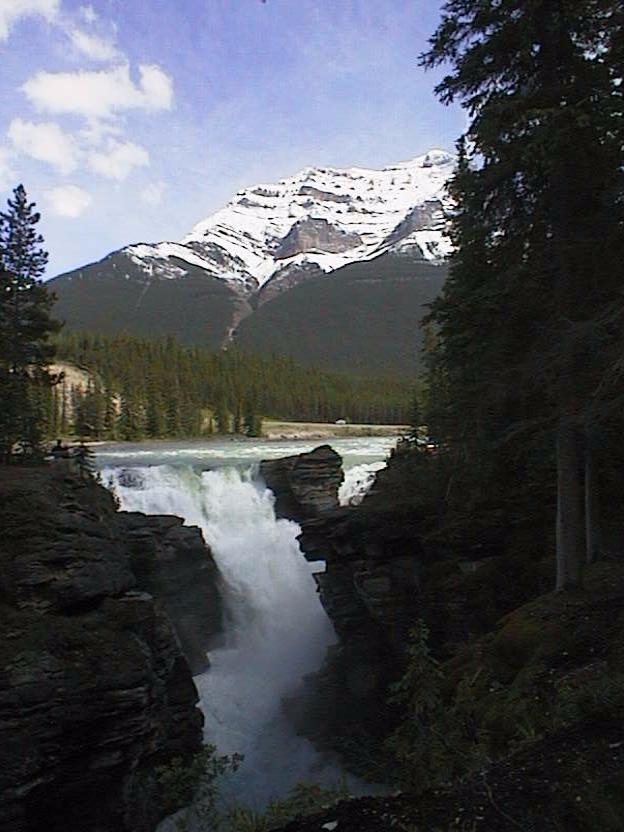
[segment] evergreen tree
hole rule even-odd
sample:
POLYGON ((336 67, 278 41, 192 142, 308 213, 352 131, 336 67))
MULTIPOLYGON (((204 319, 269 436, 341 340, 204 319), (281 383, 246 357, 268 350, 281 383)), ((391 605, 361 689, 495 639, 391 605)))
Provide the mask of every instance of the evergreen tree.
POLYGON ((531 423, 529 401, 536 403, 537 422, 550 420, 557 464, 557 588, 579 586, 589 513, 583 518, 583 484, 588 491, 584 505, 594 505, 593 476, 581 477, 583 456, 591 445, 596 383, 606 369, 594 345, 611 341, 610 313, 619 302, 618 258, 601 263, 595 252, 621 252, 622 220, 622 179, 621 156, 624 136, 621 80, 622 6, 617 0, 504 0, 494 3, 449 0, 423 64, 429 68, 449 62, 452 69, 436 90, 444 102, 462 101, 472 118, 468 131, 470 151, 464 158, 455 182, 460 205, 454 226, 459 245, 449 285, 431 317, 441 328, 441 358, 452 396, 466 401, 470 439, 459 435, 454 421, 455 442, 478 449, 481 439, 493 450, 492 437, 501 437, 501 426, 510 416, 531 423))
POLYGON ((256 400, 250 397, 244 409, 243 422, 243 429, 246 435, 250 437, 258 437, 262 436, 262 420, 258 413, 256 400))
POLYGON ((230 433, 230 426, 231 420, 228 405, 226 399, 223 397, 218 400, 216 410, 214 416, 216 423, 218 434, 226 434, 230 433))
POLYGON ((51 318, 51 310, 54 300, 40 280, 46 266, 48 255, 41 247, 43 239, 35 228, 41 216, 34 211, 34 203, 29 203, 24 188, 20 185, 14 191, 6 211, 0 214, 0 400, 2 404, 0 412, 0 456, 8 459, 15 443, 20 442, 28 448, 35 448, 40 442, 45 419, 40 397, 33 388, 49 386, 55 381, 46 369, 54 356, 54 349, 48 338, 61 326, 51 318))
POLYGON ((133 441, 141 439, 144 435, 143 430, 141 407, 135 397, 130 394, 122 394, 120 401, 119 415, 117 422, 117 431, 120 439, 128 441, 133 441))

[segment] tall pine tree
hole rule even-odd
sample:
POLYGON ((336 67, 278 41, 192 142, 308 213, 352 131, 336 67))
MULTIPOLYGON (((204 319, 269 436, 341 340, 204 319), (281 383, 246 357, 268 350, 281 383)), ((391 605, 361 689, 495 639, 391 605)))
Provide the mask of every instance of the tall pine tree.
POLYGON ((41 397, 34 388, 49 386, 54 380, 47 369, 55 351, 48 338, 61 327, 50 315, 54 300, 40 280, 44 272, 48 256, 42 248, 43 239, 36 229, 40 216, 34 209, 34 203, 29 203, 24 187, 19 184, 8 201, 7 210, 0 215, 0 456, 8 461, 15 445, 19 443, 27 449, 31 449, 39 443, 45 419, 40 403, 41 397))
POLYGON ((449 288, 431 316, 442 329, 442 351, 452 395, 475 395, 475 371, 481 375, 481 402, 470 406, 476 435, 484 436, 482 413, 489 421, 527 415, 527 408, 508 405, 519 399, 542 399, 536 414, 550 421, 557 465, 557 588, 575 587, 581 583, 583 554, 595 516, 596 498, 592 465, 581 475, 593 439, 597 381, 606 369, 594 344, 609 342, 611 311, 621 300, 616 252, 622 235, 621 160, 623 143, 621 71, 622 5, 616 0, 500 0, 484 3, 467 0, 450 0, 445 4, 442 21, 422 62, 427 68, 450 63, 451 70, 436 89, 443 102, 461 101, 472 118, 467 133, 470 150, 459 177, 460 212, 455 224, 459 244, 449 288), (477 303, 461 304, 474 290, 477 303))

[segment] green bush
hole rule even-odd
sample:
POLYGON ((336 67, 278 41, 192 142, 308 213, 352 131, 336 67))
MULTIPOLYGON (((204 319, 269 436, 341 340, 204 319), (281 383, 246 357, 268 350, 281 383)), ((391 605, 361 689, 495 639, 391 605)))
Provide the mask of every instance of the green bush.
POLYGON ((237 807, 226 814, 221 823, 220 828, 223 832, 267 832, 285 824, 298 817, 309 815, 333 805, 342 799, 348 798, 348 790, 345 782, 329 787, 325 787, 317 783, 300 782, 295 785, 286 798, 272 801, 264 812, 260 812, 242 807, 237 807))
POLYGON ((156 767, 156 774, 161 793, 161 797, 165 814, 171 814, 193 802, 202 818, 209 819, 216 817, 215 807, 218 793, 216 782, 219 777, 228 771, 236 771, 244 758, 239 754, 216 756, 216 746, 208 744, 190 758, 174 757, 168 764, 156 767))
POLYGON ((469 708, 447 704, 442 695, 444 678, 439 664, 431 654, 428 645, 429 630, 421 620, 410 633, 406 674, 392 687, 391 703, 399 706, 403 711, 403 717, 397 728, 385 744, 396 760, 398 786, 417 794, 433 786, 439 786, 464 773, 478 767, 485 762, 482 737, 469 708))

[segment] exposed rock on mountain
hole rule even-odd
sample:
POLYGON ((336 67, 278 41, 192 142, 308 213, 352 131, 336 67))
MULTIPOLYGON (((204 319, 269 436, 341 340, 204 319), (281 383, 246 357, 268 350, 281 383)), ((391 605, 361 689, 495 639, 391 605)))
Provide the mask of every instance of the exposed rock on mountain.
POLYGON ((276 249, 274 255, 276 259, 287 259, 306 252, 323 252, 335 254, 344 252, 357 247, 362 244, 362 239, 358 233, 351 233, 331 225, 325 218, 306 218, 295 223, 276 249))
MULTIPOLYGON (((3 636, 0 646, 0 830, 8 832, 66 832, 89 829, 101 832, 151 832, 163 812, 153 767, 176 755, 193 753, 201 747, 203 718, 196 706, 198 696, 170 620, 161 605, 143 591, 133 569, 138 558, 156 557, 158 568, 146 570, 154 581, 159 575, 177 576, 178 583, 189 583, 187 571, 198 556, 199 543, 194 533, 181 533, 177 523, 157 518, 149 531, 141 530, 142 519, 134 516, 120 523, 110 494, 94 482, 69 473, 62 462, 54 466, 37 468, 13 467, 0 471, 0 524, 4 532, 0 553, 0 614, 3 636), (163 546, 153 547, 156 525, 167 527, 163 546), (132 527, 133 553, 127 548, 123 535, 132 527), (171 561, 181 546, 181 575, 171 561)), ((163 600, 175 611, 169 587, 163 600)))
POLYGON ((279 295, 312 278, 317 278, 325 276, 323 270, 316 264, 305 262, 300 264, 294 263, 285 266, 274 274, 261 288, 254 298, 255 306, 261 306, 279 295))

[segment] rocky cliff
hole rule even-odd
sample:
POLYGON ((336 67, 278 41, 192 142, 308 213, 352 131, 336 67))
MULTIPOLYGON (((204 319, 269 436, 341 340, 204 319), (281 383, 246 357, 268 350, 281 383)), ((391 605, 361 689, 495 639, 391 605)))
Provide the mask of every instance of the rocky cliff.
POLYGON ((324 829, 353 832, 433 829, 501 832, 522 829, 538 832, 592 832, 624 829, 624 732, 624 563, 618 549, 608 558, 586 567, 583 592, 552 593, 554 553, 545 537, 518 527, 498 543, 484 535, 481 547, 436 535, 417 449, 394 455, 360 506, 324 512, 302 521, 301 547, 309 559, 326 561, 326 571, 317 576, 322 600, 339 634, 339 644, 330 652, 321 671, 309 680, 307 699, 290 705, 303 732, 317 743, 340 750, 349 766, 371 777, 375 771, 403 789, 399 795, 348 800, 285 826, 282 832, 308 832, 324 829), (411 653, 409 701, 400 714, 391 712, 386 704, 389 684, 405 667, 406 632, 417 619, 424 619, 431 634, 425 649, 411 653), (383 742, 398 724, 391 766, 378 765, 390 759, 383 742))
POLYGON ((624 827, 624 620, 624 565, 621 558, 588 566, 583 593, 546 593, 501 618, 484 636, 466 642, 456 655, 439 666, 445 699, 438 727, 445 729, 446 753, 461 763, 457 771, 438 786, 428 785, 430 772, 415 764, 402 771, 413 783, 399 795, 348 800, 308 818, 296 820, 284 827, 283 832, 315 832, 322 829, 336 829, 340 832, 385 832, 389 830, 469 830, 473 832, 562 832, 617 832, 624 827), (451 732, 463 731, 461 746, 451 732))
POLYGON ((339 507, 338 490, 344 478, 341 457, 328 444, 318 447, 311 452, 273 460, 265 460, 260 463, 260 474, 276 497, 275 509, 278 517, 284 517, 300 522, 306 519, 317 517, 339 507))
POLYGON ((110 494, 91 479, 82 479, 59 465, 37 468, 7 468, 0 470, 0 525, 4 532, 0 548, 0 615, 3 637, 0 646, 0 831, 5 832, 61 832, 151 832, 163 811, 153 768, 177 755, 191 754, 201 747, 203 718, 196 705, 199 698, 166 608, 143 590, 148 583, 136 568, 137 559, 155 556, 160 563, 151 575, 167 570, 177 538, 182 538, 176 521, 158 518, 142 531, 143 518, 119 517, 110 494))
POLYGON ((407 630, 415 618, 419 602, 421 561, 415 520, 400 511, 370 510, 361 506, 345 508, 339 506, 337 494, 343 475, 341 457, 328 446, 322 446, 309 453, 261 463, 261 472, 276 498, 276 513, 301 523, 300 545, 308 560, 325 562, 325 571, 315 575, 322 603, 339 637, 338 644, 331 648, 320 671, 308 680, 306 695, 289 704, 291 715, 302 732, 321 746, 341 750, 353 766, 363 747, 386 735, 392 718, 387 705, 388 684, 400 671, 407 630))
POLYGON ((121 525, 126 550, 129 554, 131 568, 141 589, 151 594, 161 603, 173 624, 185 657, 194 676, 204 671, 209 667, 207 653, 222 630, 223 610, 218 570, 199 528, 185 526, 181 518, 173 516, 146 515, 136 512, 121 512, 116 516, 121 525))

